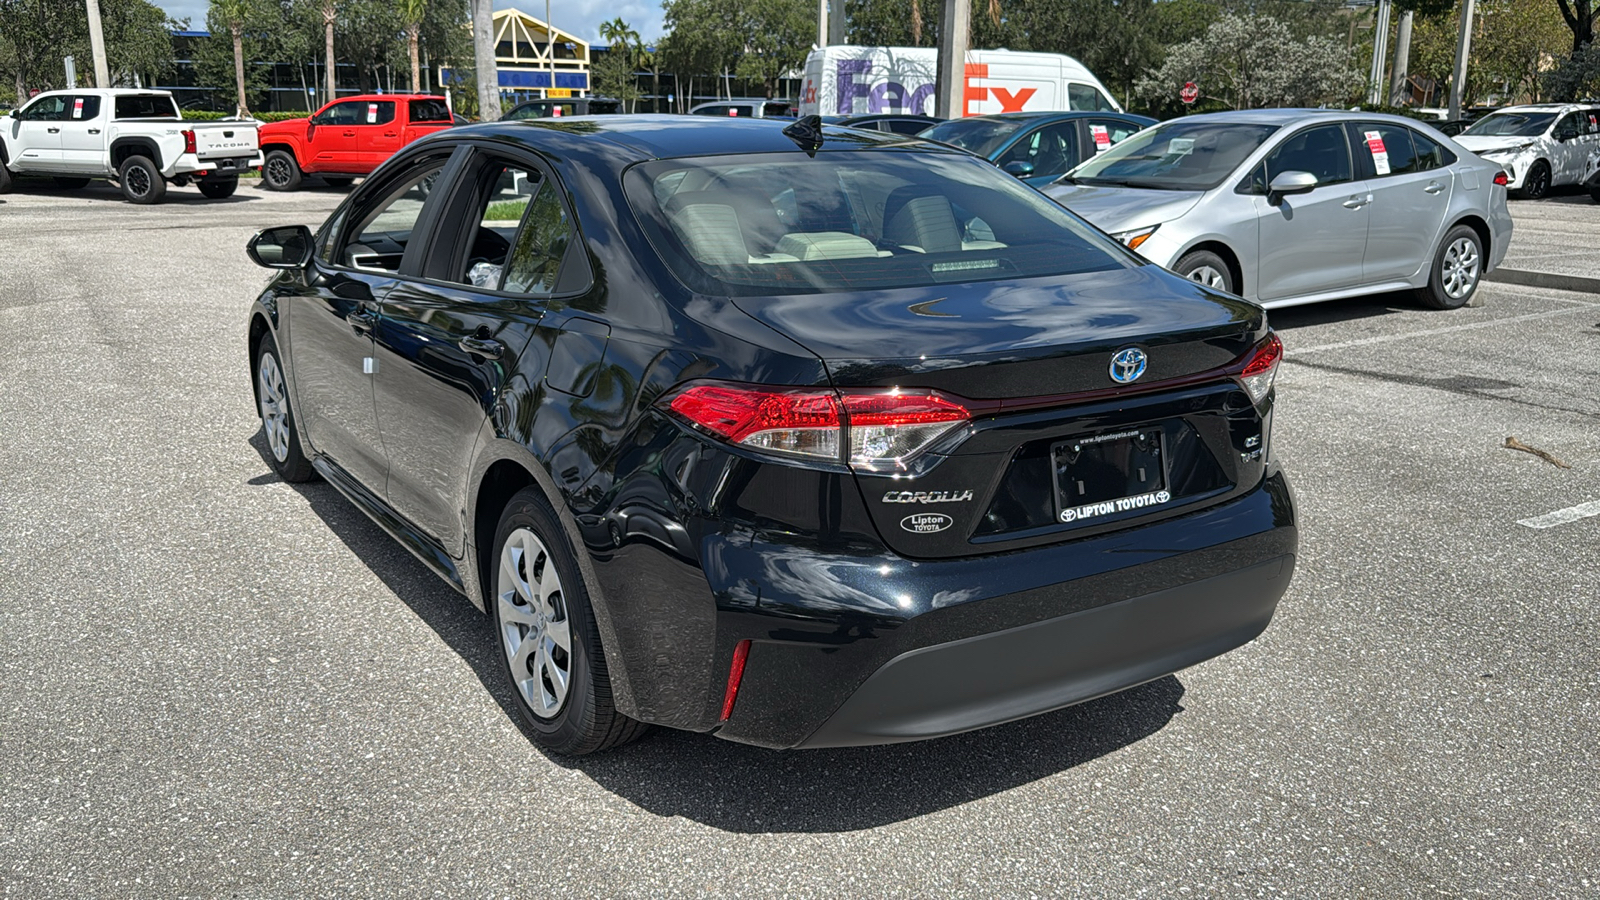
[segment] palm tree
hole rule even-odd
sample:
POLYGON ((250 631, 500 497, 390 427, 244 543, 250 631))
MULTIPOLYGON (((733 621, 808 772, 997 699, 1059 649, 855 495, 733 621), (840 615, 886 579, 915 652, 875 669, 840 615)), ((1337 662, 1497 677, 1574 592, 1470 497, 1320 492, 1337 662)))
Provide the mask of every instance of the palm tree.
MULTIPOLYGON (((640 39, 638 32, 630 28, 626 22, 619 17, 599 25, 600 36, 610 44, 609 52, 613 54, 621 54, 629 61, 628 69, 631 79, 640 39)), ((630 114, 635 110, 629 109, 630 114)))
POLYGON ((232 38, 236 84, 237 113, 241 116, 250 116, 246 95, 242 41, 242 35, 247 23, 253 18, 253 6, 251 0, 212 0, 212 12, 227 26, 232 38))
POLYGON ((421 24, 426 11, 427 0, 397 0, 396 8, 405 24, 405 32, 408 40, 411 69, 411 92, 416 93, 420 92, 419 43, 421 24))
POLYGON ((322 11, 325 39, 325 65, 327 88, 326 102, 330 102, 336 99, 337 95, 334 49, 334 25, 337 19, 336 0, 323 0, 322 11))

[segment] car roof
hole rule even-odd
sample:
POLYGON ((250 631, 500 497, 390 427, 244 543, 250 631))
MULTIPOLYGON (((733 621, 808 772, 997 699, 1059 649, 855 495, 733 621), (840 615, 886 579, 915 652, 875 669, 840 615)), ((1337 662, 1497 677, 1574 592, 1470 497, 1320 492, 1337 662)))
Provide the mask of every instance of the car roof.
MULTIPOLYGON (((799 150, 797 143, 782 133, 791 120, 653 114, 622 116, 581 116, 497 121, 458 127, 423 140, 449 140, 478 137, 504 140, 562 156, 606 158, 604 167, 621 166, 652 159, 758 153, 790 153, 799 150)), ((881 148, 967 155, 964 151, 902 135, 823 124, 824 144, 820 152, 843 149, 864 150, 881 148)))
POLYGON ((1397 115, 1346 109, 1311 109, 1281 108, 1228 111, 1185 116, 1162 123, 1204 121, 1224 123, 1293 126, 1318 122, 1340 122, 1351 121, 1384 122, 1411 126, 1428 125, 1427 121, 1397 115))

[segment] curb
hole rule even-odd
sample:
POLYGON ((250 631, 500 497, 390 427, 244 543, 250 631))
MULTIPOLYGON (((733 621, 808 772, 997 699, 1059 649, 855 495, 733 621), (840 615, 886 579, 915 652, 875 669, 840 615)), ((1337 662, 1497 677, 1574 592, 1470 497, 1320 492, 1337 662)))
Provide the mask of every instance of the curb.
POLYGON ((1500 268, 1484 275, 1487 281, 1557 290, 1583 292, 1600 294, 1600 278, 1596 278, 1500 268))

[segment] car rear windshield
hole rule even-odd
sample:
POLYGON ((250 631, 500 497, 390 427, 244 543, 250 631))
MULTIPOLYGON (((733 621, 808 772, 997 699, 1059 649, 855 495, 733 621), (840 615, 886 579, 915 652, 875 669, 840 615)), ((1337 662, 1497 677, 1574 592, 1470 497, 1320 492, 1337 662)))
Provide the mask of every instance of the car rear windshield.
POLYGON ((1179 120, 1133 135, 1073 170, 1060 180, 1067 183, 1172 190, 1209 190, 1218 186, 1280 126, 1270 125, 1206 122, 1184 122, 1179 120))
POLYGON ((115 97, 115 119, 145 119, 176 118, 179 114, 171 97, 159 95, 129 95, 115 97))
POLYGON ((683 283, 700 292, 743 296, 871 290, 1112 270, 1137 264, 1120 247, 1032 189, 976 158, 946 153, 880 150, 822 152, 812 159, 799 152, 655 161, 634 166, 624 178, 628 201, 664 259, 683 283))
POLYGON ((1542 135, 1549 127, 1556 117, 1556 112, 1541 113, 1497 113, 1489 115, 1468 127, 1462 134, 1470 136, 1526 136, 1530 137, 1542 135))
POLYGON ((974 117, 944 122, 920 132, 919 136, 954 146, 985 157, 989 156, 1026 124, 1022 119, 999 119, 974 117))
POLYGON ((410 120, 414 122, 440 122, 447 123, 452 121, 452 115, 444 99, 420 99, 409 101, 409 112, 410 120))

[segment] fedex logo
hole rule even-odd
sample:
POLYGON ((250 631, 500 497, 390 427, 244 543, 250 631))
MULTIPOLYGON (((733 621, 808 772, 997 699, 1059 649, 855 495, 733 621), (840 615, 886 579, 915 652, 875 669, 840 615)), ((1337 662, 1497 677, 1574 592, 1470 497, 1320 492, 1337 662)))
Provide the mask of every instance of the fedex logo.
MULTIPOLYGON (((859 97, 865 99, 868 113, 906 112, 925 113, 926 101, 935 93, 935 83, 929 82, 911 88, 900 82, 886 80, 872 85, 870 75, 875 67, 870 60, 840 60, 837 69, 836 94, 836 114, 847 115, 856 113, 855 102, 859 97)), ((999 86, 977 83, 989 80, 989 64, 965 64, 964 72, 962 116, 978 115, 971 107, 974 102, 982 102, 992 98, 1000 103, 1002 112, 1022 111, 1026 102, 1036 93, 1037 88, 1021 88, 1014 90, 999 86)), ((815 90, 808 81, 803 95, 814 102, 815 90)))

